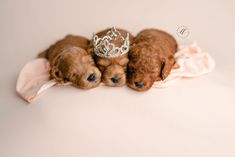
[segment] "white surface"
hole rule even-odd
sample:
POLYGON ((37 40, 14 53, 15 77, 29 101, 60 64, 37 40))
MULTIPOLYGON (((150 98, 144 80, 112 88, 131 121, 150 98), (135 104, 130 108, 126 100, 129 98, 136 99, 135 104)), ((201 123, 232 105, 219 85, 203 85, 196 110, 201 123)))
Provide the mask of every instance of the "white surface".
POLYGON ((0 93, 0 157, 79 157, 181 157, 235 157, 235 151, 235 64, 234 59, 235 13, 234 8, 235 4, 232 0, 216 1, 208 0, 186 1, 147 1, 114 1, 102 0, 94 2, 90 1, 69 0, 65 1, 45 0, 36 1, 24 0, 19 1, 7 0, 0 0, 0 7, 0 68, 1 72, 0 93), (128 29, 134 34, 146 27, 156 27, 166 30, 174 35, 180 43, 196 40, 203 50, 208 51, 213 56, 217 63, 215 71, 205 76, 191 80, 182 81, 166 89, 153 89, 144 93, 137 93, 126 87, 116 88, 101 87, 91 90, 85 91, 69 87, 56 87, 49 90, 32 105, 28 105, 15 94, 15 85, 17 76, 20 70, 26 62, 34 58, 38 53, 46 48, 51 44, 68 33, 72 33, 91 37, 92 32, 100 30, 113 25, 128 29), (190 36, 185 39, 178 38, 176 34, 176 28, 182 25, 187 26, 190 30, 190 36))

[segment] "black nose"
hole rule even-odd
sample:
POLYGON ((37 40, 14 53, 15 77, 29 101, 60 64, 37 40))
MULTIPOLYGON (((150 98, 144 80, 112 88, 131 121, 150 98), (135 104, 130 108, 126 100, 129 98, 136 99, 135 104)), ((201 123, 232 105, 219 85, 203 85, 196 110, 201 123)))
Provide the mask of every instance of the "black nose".
POLYGON ((142 88, 143 87, 143 83, 139 81, 135 81, 137 82, 134 82, 136 87, 138 88, 142 88))
POLYGON ((94 73, 92 75, 91 73, 87 79, 89 82, 94 82, 96 79, 96 77, 94 73))
POLYGON ((113 83, 118 83, 119 82, 119 78, 117 77, 112 77, 111 80, 113 83))

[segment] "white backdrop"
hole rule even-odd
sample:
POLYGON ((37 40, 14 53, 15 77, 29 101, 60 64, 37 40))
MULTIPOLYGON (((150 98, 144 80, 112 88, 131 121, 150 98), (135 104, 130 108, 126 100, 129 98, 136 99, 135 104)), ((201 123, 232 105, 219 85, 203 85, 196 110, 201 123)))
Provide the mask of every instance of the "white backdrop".
POLYGON ((231 0, 205 0, 190 1, 186 0, 176 1, 162 0, 128 1, 124 0, 114 1, 102 0, 96 1, 66 0, 62 1, 50 0, 0 0, 0 74, 1 78, 0 85, 0 157, 7 157, 86 157, 211 157, 235 157, 235 77, 234 62, 235 54, 234 50, 235 22, 235 3, 231 0), (126 87, 117 88, 99 87, 95 89, 86 91, 68 87, 57 87, 50 89, 32 104, 28 105, 17 96, 15 92, 16 79, 20 70, 27 61, 34 59, 37 53, 45 49, 51 44, 69 33, 91 37, 92 33, 111 26, 116 26, 124 28, 135 34, 146 27, 154 27, 163 29, 174 35, 180 44, 196 40, 203 50, 210 53, 217 63, 216 69, 212 73, 192 80, 182 81, 166 89, 153 89, 144 93, 138 93, 126 87), (190 32, 188 37, 184 39, 177 36, 177 28, 182 25, 187 26, 190 32))

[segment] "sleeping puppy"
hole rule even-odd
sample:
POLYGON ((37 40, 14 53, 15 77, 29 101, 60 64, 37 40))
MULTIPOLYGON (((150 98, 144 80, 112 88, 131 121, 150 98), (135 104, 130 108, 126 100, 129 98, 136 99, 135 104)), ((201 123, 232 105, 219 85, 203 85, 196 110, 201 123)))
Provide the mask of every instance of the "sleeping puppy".
POLYGON ((128 61, 129 61, 127 51, 129 51, 129 45, 126 52, 127 53, 123 54, 115 55, 115 52, 108 52, 107 48, 108 49, 112 49, 113 47, 120 48, 124 48, 122 47, 125 42, 121 37, 121 36, 125 38, 128 36, 128 44, 131 44, 133 40, 133 37, 127 30, 111 28, 104 30, 95 34, 97 42, 98 42, 102 41, 100 39, 108 37, 107 38, 108 42, 104 43, 100 45, 100 50, 95 49, 97 43, 95 45, 94 42, 94 35, 93 38, 93 44, 90 44, 90 47, 88 51, 94 54, 95 61, 98 67, 102 73, 102 81, 105 85, 110 86, 117 87, 122 86, 126 84, 126 69, 128 61))
POLYGON ((165 32, 155 29, 145 29, 138 34, 135 39, 129 52, 129 57, 130 61, 128 64, 127 81, 127 85, 131 88, 137 91, 145 91, 151 88, 154 82, 159 80, 163 80, 170 74, 171 69, 175 62, 174 55, 177 49, 177 42, 172 36, 165 32))
POLYGON ((83 37, 79 36, 67 35, 65 38, 57 42, 39 55, 39 57, 44 57, 48 59, 50 63, 51 69, 50 73, 52 78, 53 78, 60 83, 62 83, 71 82, 74 86, 85 89, 93 88, 98 86, 101 80, 101 73, 97 67, 96 67, 91 54, 90 54, 85 50, 88 48, 89 44, 89 40, 83 37))

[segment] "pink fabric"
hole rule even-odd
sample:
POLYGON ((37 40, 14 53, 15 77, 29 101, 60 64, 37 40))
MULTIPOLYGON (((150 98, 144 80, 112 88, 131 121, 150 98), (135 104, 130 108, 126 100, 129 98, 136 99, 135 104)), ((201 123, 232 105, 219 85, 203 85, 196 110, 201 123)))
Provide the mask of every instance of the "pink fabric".
MULTIPOLYGON (((186 78, 191 78, 200 76, 206 74, 210 72, 214 69, 215 65, 214 61, 208 53, 202 52, 200 48, 195 43, 188 45, 180 46, 178 51, 175 55, 176 62, 169 76, 163 81, 158 81, 154 83, 153 87, 157 88, 161 88, 169 86, 179 80, 186 78)), ((40 94, 47 89, 53 86, 59 84, 54 80, 50 80, 50 73, 49 75, 50 67, 49 62, 45 59, 40 58, 29 62, 24 66, 20 73, 17 81, 16 90, 19 95, 26 101, 30 103, 34 101, 38 96, 40 94)), ((70 83, 66 84, 67 85, 70 83)))
POLYGON ((39 58, 37 59, 36 59, 27 63, 23 68, 20 73, 17 81, 16 88, 17 93, 25 100, 30 103, 40 94, 47 89, 55 85, 56 85, 56 81, 52 80, 50 80, 50 76, 49 71, 50 71, 50 67, 49 63, 47 59, 39 58))
POLYGON ((186 78, 192 78, 201 76, 210 72, 215 68, 215 62, 209 54, 201 51, 200 47, 198 47, 196 43, 194 43, 190 45, 182 45, 180 46, 178 51, 175 55, 176 62, 170 73, 170 74, 166 79, 162 81, 158 81, 154 83, 153 87, 158 88, 160 88, 167 87, 176 82, 179 80, 186 78))

